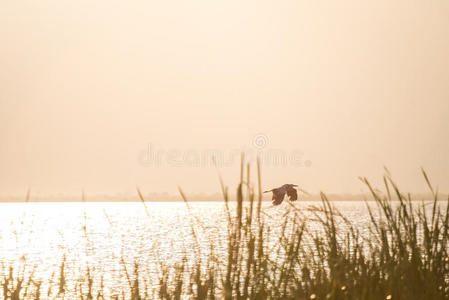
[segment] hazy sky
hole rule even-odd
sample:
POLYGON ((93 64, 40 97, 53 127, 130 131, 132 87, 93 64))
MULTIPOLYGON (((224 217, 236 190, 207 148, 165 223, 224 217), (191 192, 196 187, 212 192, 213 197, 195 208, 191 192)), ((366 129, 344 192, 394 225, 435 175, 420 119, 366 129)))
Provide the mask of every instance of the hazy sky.
POLYGON ((377 180, 387 165, 404 190, 422 191, 425 187, 418 168, 424 166, 443 191, 449 190, 449 4, 448 0, 304 1, 197 1, 4 1, 0 5, 0 194, 23 194, 29 186, 36 193, 79 193, 83 188, 88 193, 133 193, 136 183, 146 192, 175 192, 178 184, 188 192, 219 192, 216 172, 207 158, 212 150, 222 157, 222 171, 225 182, 234 185, 239 173, 238 153, 242 150, 272 157, 285 156, 285 163, 268 158, 263 165, 263 185, 268 188, 288 182, 301 184, 310 191, 360 192, 362 186, 356 177, 362 175, 377 180))

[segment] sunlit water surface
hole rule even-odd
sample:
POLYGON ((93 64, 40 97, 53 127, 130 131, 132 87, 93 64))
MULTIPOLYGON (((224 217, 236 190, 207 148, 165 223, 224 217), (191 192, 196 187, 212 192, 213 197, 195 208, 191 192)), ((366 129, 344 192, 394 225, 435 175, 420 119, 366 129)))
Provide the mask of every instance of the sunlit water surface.
MULTIPOLYGON (((58 276, 58 269, 65 258, 65 266, 68 279, 75 279, 89 267, 92 273, 103 277, 105 285, 114 286, 118 289, 127 284, 124 274, 132 272, 134 261, 139 264, 140 270, 156 281, 161 262, 169 265, 179 261, 185 256, 198 260, 198 254, 193 251, 196 243, 201 245, 201 256, 206 256, 211 246, 219 253, 226 254, 227 217, 224 204, 219 202, 191 202, 189 211, 183 202, 147 202, 148 214, 142 203, 79 203, 0 203, 0 259, 3 274, 8 271, 6 266, 26 267, 30 270, 35 268, 35 277, 45 279, 58 276), (191 234, 195 228, 196 235, 191 234)), ((365 202, 347 201, 333 203, 362 233, 367 232, 370 221, 365 202)), ((266 222, 273 228, 274 235, 282 222, 287 210, 292 209, 287 203, 277 207, 270 207, 270 203, 263 203, 266 222)), ((295 204, 299 211, 305 211, 312 206, 320 205, 320 202, 299 202, 295 204)))

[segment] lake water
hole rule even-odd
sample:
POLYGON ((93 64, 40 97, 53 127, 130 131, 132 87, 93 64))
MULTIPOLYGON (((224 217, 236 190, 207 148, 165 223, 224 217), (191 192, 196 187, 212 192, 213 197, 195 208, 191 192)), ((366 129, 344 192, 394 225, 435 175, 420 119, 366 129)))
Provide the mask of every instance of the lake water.
MULTIPOLYGON (((0 259, 3 275, 9 267, 35 269, 35 278, 48 279, 58 273, 61 263, 65 258, 68 278, 75 279, 87 265, 93 273, 103 277, 105 285, 116 286, 118 290, 122 284, 127 285, 124 275, 125 266, 132 271, 134 262, 138 262, 142 270, 157 277, 159 263, 173 264, 185 256, 190 256, 197 239, 205 256, 212 243, 217 252, 226 251, 227 222, 225 206, 219 202, 190 202, 190 211, 183 202, 146 202, 148 214, 143 204, 138 202, 132 203, 79 203, 0 203, 0 259), (197 233, 196 240, 192 234, 192 227, 197 233)), ((370 222, 365 202, 351 201, 341 201, 332 203, 363 232, 367 230, 370 222)), ((269 202, 264 202, 263 206, 266 221, 273 229, 275 235, 287 212, 291 207, 285 203, 273 208, 269 202)), ((320 202, 298 202, 294 204, 299 211, 305 211, 312 206, 320 205, 320 202)))

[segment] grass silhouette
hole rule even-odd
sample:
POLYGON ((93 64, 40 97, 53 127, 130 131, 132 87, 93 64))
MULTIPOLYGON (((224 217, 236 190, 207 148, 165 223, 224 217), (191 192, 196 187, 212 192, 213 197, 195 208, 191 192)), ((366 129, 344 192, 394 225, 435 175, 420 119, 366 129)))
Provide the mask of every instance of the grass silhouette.
MULTIPOLYGON (((132 262, 132 269, 122 256, 120 260, 128 286, 115 293, 104 284, 103 277, 95 278, 88 265, 79 269, 78 278, 68 277, 65 257, 60 263, 59 271, 45 282, 33 280, 34 268, 16 270, 10 267, 2 272, 0 296, 7 299, 200 299, 332 299, 336 300, 449 299, 449 201, 439 201, 438 195, 424 170, 421 171, 433 197, 432 203, 413 204, 409 194, 402 193, 389 174, 384 177, 384 193, 374 188, 365 177, 360 179, 369 190, 378 210, 367 204, 370 220, 369 230, 362 234, 361 230, 335 208, 325 194, 321 192, 321 204, 307 209, 307 215, 288 202, 291 207, 285 214, 274 245, 267 240, 273 230, 267 223, 262 207, 261 170, 257 162, 257 184, 251 184, 251 169, 242 156, 240 182, 236 189, 236 201, 231 203, 229 188, 220 180, 227 221, 226 255, 220 254, 214 249, 214 241, 210 240, 209 254, 202 253, 197 231, 203 225, 200 219, 192 213, 191 228, 196 247, 185 250, 195 254, 193 260, 186 255, 173 265, 158 261, 157 280, 153 279, 141 269, 138 262, 132 262)), ((147 215, 151 214, 139 189, 137 190, 147 215)), ((190 213, 189 201, 180 188, 181 194, 190 213)))

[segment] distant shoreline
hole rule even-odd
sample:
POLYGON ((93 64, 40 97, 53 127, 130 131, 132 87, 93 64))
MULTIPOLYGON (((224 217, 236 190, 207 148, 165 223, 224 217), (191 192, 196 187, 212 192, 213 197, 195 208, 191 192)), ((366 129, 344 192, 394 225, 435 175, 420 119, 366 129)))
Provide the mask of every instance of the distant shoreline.
MULTIPOLYGON (((87 197, 84 201, 79 197, 65 197, 33 197, 28 201, 23 197, 0 197, 0 203, 62 203, 124 203, 143 202, 136 196, 99 196, 87 197)), ((332 202, 347 202, 374 201, 374 199, 368 195, 355 195, 347 196, 327 194, 328 199, 332 202)), ((161 197, 149 196, 145 196, 145 202, 163 202, 185 202, 180 196, 169 196, 161 197)), ((187 196, 188 202, 225 202, 222 198, 217 197, 193 196, 187 196)), ((412 202, 431 201, 433 200, 431 195, 416 194, 411 196, 412 202)), ((297 202, 307 201, 305 202, 320 202, 321 200, 320 195, 313 195, 301 198, 297 202)), ((441 193, 438 201, 447 201, 448 195, 441 193)), ((271 202, 271 197, 264 197, 263 202, 271 202)), ((230 199, 229 202, 235 202, 235 199, 230 199)), ((395 197, 391 201, 398 201, 395 197)))

